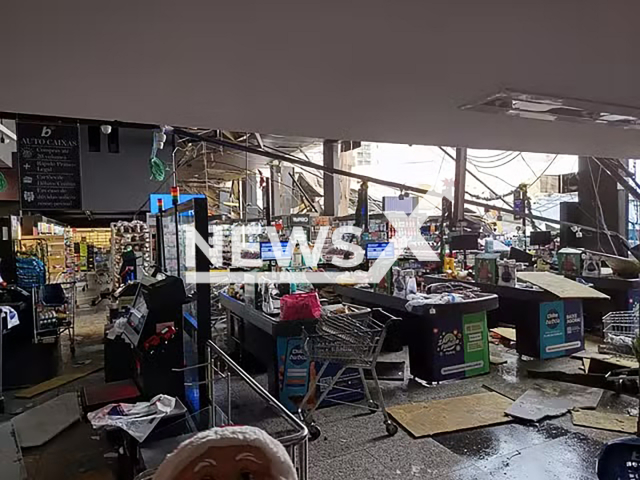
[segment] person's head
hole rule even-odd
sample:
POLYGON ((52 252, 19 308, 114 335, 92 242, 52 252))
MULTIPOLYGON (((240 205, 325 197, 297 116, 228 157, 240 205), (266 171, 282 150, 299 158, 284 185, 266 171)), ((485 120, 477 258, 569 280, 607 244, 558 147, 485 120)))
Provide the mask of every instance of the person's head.
POLYGON ((295 469, 284 447, 276 440, 260 429, 252 427, 231 427, 215 428, 198 434, 182 443, 176 450, 163 461, 152 480, 297 480, 295 469))

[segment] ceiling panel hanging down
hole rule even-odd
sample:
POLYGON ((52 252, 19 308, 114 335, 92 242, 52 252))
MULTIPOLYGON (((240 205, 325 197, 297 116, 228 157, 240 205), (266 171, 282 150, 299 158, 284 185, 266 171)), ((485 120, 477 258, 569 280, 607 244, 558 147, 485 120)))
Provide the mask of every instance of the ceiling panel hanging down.
POLYGON ((615 105, 626 111, 640 108, 640 65, 638 61, 637 20, 640 16, 640 2, 621 0, 448 0, 396 1, 366 0, 307 2, 250 0, 222 2, 112 0, 107 2, 6 1, 0 10, 0 24, 4 41, 0 69, 0 111, 206 128, 319 138, 342 139, 624 157, 640 157, 640 131, 587 122, 542 121, 531 115, 496 115, 462 109, 506 89, 559 99, 574 99, 598 105, 615 105))

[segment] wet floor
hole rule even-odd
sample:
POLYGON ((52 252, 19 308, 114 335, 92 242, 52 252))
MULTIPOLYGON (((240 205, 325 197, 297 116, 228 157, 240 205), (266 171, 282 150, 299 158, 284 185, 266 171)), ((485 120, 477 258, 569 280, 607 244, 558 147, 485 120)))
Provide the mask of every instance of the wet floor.
POLYGON ((453 452, 468 459, 493 478, 524 479, 549 479, 578 480, 595 478, 596 459, 603 443, 580 433, 573 432, 552 423, 529 426, 514 423, 506 425, 450 434, 436 437, 436 441, 453 452))

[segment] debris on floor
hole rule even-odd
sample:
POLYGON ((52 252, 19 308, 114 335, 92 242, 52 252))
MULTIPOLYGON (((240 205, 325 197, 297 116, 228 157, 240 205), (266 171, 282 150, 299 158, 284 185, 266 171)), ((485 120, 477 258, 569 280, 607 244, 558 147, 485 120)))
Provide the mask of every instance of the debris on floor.
POLYGON ((604 430, 614 431, 632 434, 636 434, 638 418, 633 416, 618 414, 604 413, 596 411, 584 410, 577 410, 572 412, 572 422, 574 425, 604 430))
MULTIPOLYGON (((403 382, 405 378, 405 361, 385 361, 379 360, 376 364, 376 372, 380 381, 398 381, 403 382)), ((365 378, 370 379, 372 378, 371 371, 367 370, 365 373, 365 378)))
POLYGON ((0 424, 0 479, 5 480, 22 480, 27 477, 20 448, 16 440, 13 426, 10 421, 0 424))
POLYGON ((439 400, 402 405, 389 408, 388 413, 416 438, 433 435, 439 433, 450 432, 478 427, 505 423, 512 420, 503 413, 511 406, 512 401, 505 397, 492 392, 439 400))
POLYGON ((507 360, 501 356, 497 354, 490 353, 490 363, 493 365, 502 365, 507 363, 507 360))
POLYGON ((604 393, 602 389, 591 388, 573 384, 549 381, 544 384, 528 390, 513 403, 505 413, 510 416, 524 420, 536 422, 548 417, 555 417, 560 416, 575 408, 595 409, 604 393))
POLYGON ((501 327, 497 327, 499 328, 493 328, 489 331, 492 333, 509 340, 513 342, 516 342, 516 332, 515 328, 501 327))
POLYGON ((47 442, 74 423, 80 419, 80 414, 77 393, 68 393, 57 397, 17 416, 12 420, 16 433, 16 437, 20 446, 24 448, 40 446, 47 442))
POLYGON ((64 374, 28 388, 20 391, 15 394, 15 398, 25 398, 29 399, 46 392, 62 386, 98 371, 102 369, 104 365, 98 364, 94 364, 83 370, 72 374, 64 374))

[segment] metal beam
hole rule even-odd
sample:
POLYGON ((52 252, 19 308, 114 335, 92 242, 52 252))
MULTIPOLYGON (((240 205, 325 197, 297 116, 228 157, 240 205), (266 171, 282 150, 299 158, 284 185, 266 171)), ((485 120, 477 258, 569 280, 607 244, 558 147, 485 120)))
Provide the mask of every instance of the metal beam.
MULTIPOLYGON (((525 216, 529 219, 542 221, 559 225, 564 225, 580 227, 583 230, 594 232, 600 231, 601 233, 606 231, 602 229, 598 229, 576 223, 553 219, 539 215, 529 214, 525 216)), ((467 204, 514 215, 521 215, 521 214, 510 208, 499 207, 482 202, 466 199, 464 204, 467 204)), ((608 231, 609 234, 617 236, 626 241, 618 232, 612 231, 608 231)))
POLYGON ((8 128, 1 123, 0 124, 0 132, 14 141, 17 141, 17 135, 8 128))
POLYGON ((279 161, 310 168, 334 174, 356 179, 370 183, 386 186, 407 192, 411 192, 423 195, 427 194, 429 190, 380 179, 318 164, 292 156, 265 151, 261 149, 215 138, 207 138, 195 133, 190 132, 180 129, 174 129, 174 133, 179 136, 199 142, 206 142, 231 149, 238 150, 279 161))

